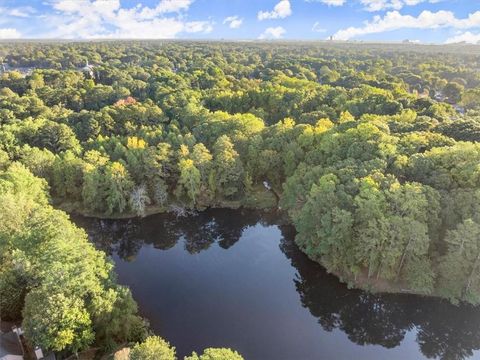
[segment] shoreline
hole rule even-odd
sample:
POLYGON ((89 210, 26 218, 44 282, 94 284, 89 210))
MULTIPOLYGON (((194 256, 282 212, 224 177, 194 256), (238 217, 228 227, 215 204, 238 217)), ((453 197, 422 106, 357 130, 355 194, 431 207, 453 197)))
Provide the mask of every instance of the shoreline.
MULTIPOLYGON (((330 271, 320 262, 312 258, 295 242, 301 252, 307 256, 312 261, 320 265, 326 272, 335 276, 340 283, 345 284, 349 289, 353 289, 364 291, 373 294, 385 294, 412 295, 427 298, 433 298, 442 299, 456 306, 460 304, 453 303, 447 298, 433 293, 429 294, 421 293, 407 288, 404 284, 382 279, 376 279, 368 278, 363 270, 355 279, 335 271, 330 271)), ((108 215, 97 213, 93 213, 85 211, 71 203, 60 203, 55 205, 55 207, 66 212, 70 215, 103 220, 121 220, 140 219, 161 214, 175 216, 175 213, 169 207, 148 206, 144 216, 139 216, 133 213, 124 212, 126 213, 108 215)), ((246 206, 242 204, 222 203, 204 207, 200 209, 195 209, 183 215, 177 216, 186 218, 196 213, 200 213, 209 209, 222 209, 237 210, 242 209, 258 211, 274 212, 278 213, 279 225, 288 225, 295 228, 291 222, 287 213, 278 207, 278 203, 274 206, 260 208, 258 207, 246 206)))
POLYGON ((141 218, 159 214, 175 214, 174 207, 185 210, 185 216, 192 212, 200 212, 210 208, 215 209, 237 209, 242 208, 249 209, 282 211, 279 207, 279 201, 280 197, 276 191, 272 189, 268 190, 260 188, 239 200, 224 200, 211 204, 205 205, 201 205, 193 209, 186 207, 182 204, 174 203, 170 203, 165 206, 153 205, 146 205, 145 212, 142 216, 128 211, 120 213, 107 214, 100 212, 94 212, 86 210, 78 201, 71 202, 58 199, 52 199, 52 206, 69 214, 78 215, 91 218, 116 220, 141 218))

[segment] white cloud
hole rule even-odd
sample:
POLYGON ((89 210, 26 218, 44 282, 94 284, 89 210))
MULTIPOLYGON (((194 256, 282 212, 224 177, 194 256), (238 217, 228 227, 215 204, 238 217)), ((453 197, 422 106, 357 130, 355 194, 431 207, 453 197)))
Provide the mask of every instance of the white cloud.
POLYGON ((17 29, 11 28, 0 28, 0 39, 14 39, 21 38, 21 34, 17 29))
POLYGON ((348 1, 346 0, 305 0, 308 2, 319 2, 329 6, 342 6, 348 1))
POLYGON ((157 5, 156 9, 158 13, 166 13, 177 12, 185 10, 188 10, 190 6, 193 2, 195 0, 163 0, 157 5))
POLYGON ((329 6, 343 6, 346 2, 346 0, 321 0, 321 2, 329 6))
POLYGON ((36 10, 32 7, 28 6, 24 6, 22 7, 13 8, 9 9, 6 9, 5 13, 10 16, 26 18, 29 17, 35 13, 36 13, 36 10))
POLYGON ((399 10, 406 6, 415 6, 421 3, 427 2, 430 3, 437 3, 444 0, 360 0, 360 4, 364 5, 364 10, 372 12, 382 11, 389 10, 399 10))
POLYGON ((234 16, 230 16, 224 19, 223 24, 228 24, 230 28, 234 29, 238 28, 242 25, 243 21, 244 20, 240 18, 236 15, 234 16))
POLYGON ((380 33, 408 28, 413 29, 424 29, 449 28, 468 29, 466 28, 480 27, 480 11, 469 14, 468 18, 460 19, 456 18, 453 12, 441 10, 437 12, 425 11, 421 12, 418 17, 407 15, 403 15, 396 11, 387 12, 384 17, 378 16, 374 16, 373 20, 364 22, 363 27, 351 27, 341 30, 334 34, 334 38, 338 40, 348 40, 357 37, 370 34, 380 33))
POLYGON ((191 21, 193 22, 189 22, 185 23, 184 27, 184 31, 190 33, 200 33, 198 32, 205 33, 209 33, 214 30, 213 29, 213 23, 209 21, 191 21))
POLYGON ((455 36, 447 39, 445 43, 458 43, 463 42, 475 44, 480 44, 480 33, 475 34, 471 32, 467 31, 467 32, 462 33, 455 36))
POLYGON ((274 11, 262 11, 258 12, 257 18, 260 20, 285 18, 291 15, 292 13, 291 6, 289 0, 281 0, 280 2, 276 4, 273 10, 274 11))
POLYGON ((259 37, 259 39, 278 39, 282 37, 286 32, 286 31, 283 27, 279 26, 277 27, 270 27, 265 30, 259 37))
POLYGON ((139 13, 139 16, 143 19, 151 19, 159 15, 163 14, 172 13, 176 13, 188 10, 190 6, 194 0, 161 0, 155 8, 144 7, 139 13))
POLYGON ((364 5, 366 11, 374 12, 379 11, 390 9, 394 9, 398 10, 402 8, 404 4, 402 0, 360 0, 361 4, 364 5))
MULTIPOLYGON (((96 10, 100 13, 105 14, 119 10, 121 7, 120 0, 97 0, 93 1, 89 0, 52 0, 53 8, 60 11, 72 14, 84 10, 89 10, 85 8, 88 8, 96 10)), ((132 8, 137 14, 140 18, 145 19, 153 18, 159 15, 169 13, 174 13, 186 10, 190 7, 194 0, 161 0, 156 7, 152 8, 146 6, 142 6, 140 3, 134 8, 132 8)))
POLYGON ((322 33, 328 31, 325 28, 321 27, 320 23, 318 21, 316 22, 315 22, 312 28, 312 31, 322 33))
POLYGON ((41 37, 70 38, 174 38, 180 33, 210 33, 213 29, 213 21, 186 21, 181 13, 189 9, 194 0, 162 0, 154 7, 150 7, 139 4, 134 7, 126 8, 121 6, 120 0, 50 0, 49 3, 56 12, 46 16, 45 21, 50 30, 37 36, 41 37))
MULTIPOLYGON (((59 1, 53 2, 53 8, 61 12, 69 13, 73 13, 80 10, 82 6, 82 1, 64 0, 63 1, 59 1)), ((44 3, 47 4, 49 3, 44 3)))
MULTIPOLYGON (((359 3, 364 6, 364 10, 371 12, 383 11, 390 10, 399 10, 406 6, 414 6, 425 2, 432 3, 438 3, 445 0, 350 0, 350 3, 359 3)), ((347 4, 347 0, 304 0, 307 2, 319 2, 329 6, 342 6, 347 4)))
POLYGON ((33 7, 27 6, 24 6, 20 7, 12 8, 0 7, 0 16, 8 16, 20 18, 26 18, 31 17, 34 13, 35 15, 36 11, 33 7))

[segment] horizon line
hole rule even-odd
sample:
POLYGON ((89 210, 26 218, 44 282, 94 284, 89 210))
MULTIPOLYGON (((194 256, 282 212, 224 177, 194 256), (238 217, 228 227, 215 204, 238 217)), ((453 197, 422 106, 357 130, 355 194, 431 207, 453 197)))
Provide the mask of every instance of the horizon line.
POLYGON ((150 41, 190 42, 244 42, 267 43, 280 43, 299 42, 337 44, 382 44, 405 45, 418 45, 441 46, 463 45, 466 46, 480 46, 480 43, 457 42, 453 43, 427 42, 406 39, 402 40, 342 40, 293 38, 283 39, 255 39, 247 38, 243 39, 201 38, 91 38, 89 39, 75 38, 12 38, 10 39, 0 39, 0 43, 3 42, 114 42, 129 41, 133 42, 150 41))

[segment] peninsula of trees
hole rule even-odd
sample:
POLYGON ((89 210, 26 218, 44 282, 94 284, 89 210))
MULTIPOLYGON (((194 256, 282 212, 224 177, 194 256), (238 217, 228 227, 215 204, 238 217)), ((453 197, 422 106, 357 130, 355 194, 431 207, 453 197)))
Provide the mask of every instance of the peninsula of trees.
POLYGON ((297 230, 296 243, 310 257, 353 286, 382 291, 404 291, 445 297, 454 302, 480 303, 480 85, 480 46, 367 45, 314 43, 95 42, 91 43, 3 43, 0 50, 5 70, 0 78, 0 289, 1 317, 22 318, 28 338, 51 349, 76 351, 94 343, 108 348, 118 343, 142 341, 149 333, 128 290, 116 284, 109 261, 89 244, 84 232, 72 225, 61 209, 96 216, 143 216, 154 212, 200 210, 210 207, 282 208, 297 230), (64 314, 55 322, 42 316, 53 309, 64 314))

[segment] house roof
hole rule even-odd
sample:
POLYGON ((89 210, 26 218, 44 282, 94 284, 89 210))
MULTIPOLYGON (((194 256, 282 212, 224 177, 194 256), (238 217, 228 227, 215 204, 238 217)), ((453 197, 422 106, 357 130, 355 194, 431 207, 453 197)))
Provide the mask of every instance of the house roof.
POLYGON ((13 355, 22 356, 23 352, 17 336, 13 331, 7 332, 9 333, 0 334, 0 360, 4 359, 8 359, 8 355, 13 355))

